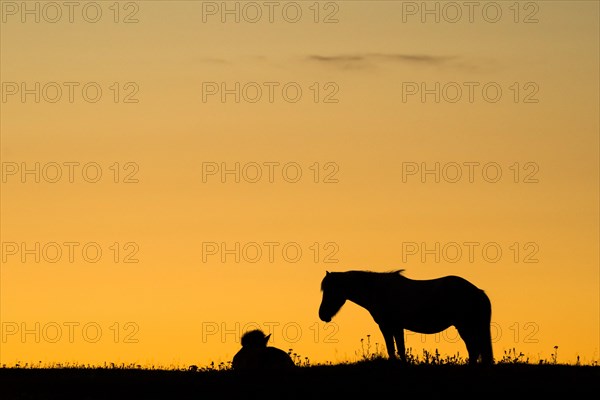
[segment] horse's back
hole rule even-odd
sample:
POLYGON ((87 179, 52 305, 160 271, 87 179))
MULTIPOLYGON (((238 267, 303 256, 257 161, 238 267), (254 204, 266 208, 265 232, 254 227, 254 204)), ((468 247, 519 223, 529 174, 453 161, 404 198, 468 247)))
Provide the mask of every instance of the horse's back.
POLYGON ((481 289, 466 279, 459 276, 449 275, 437 279, 431 280, 433 290, 433 294, 439 296, 440 301, 445 299, 451 303, 457 302, 475 305, 489 306, 490 304, 487 294, 481 289))
POLYGON ((439 281, 441 286, 449 289, 455 291, 461 291, 465 293, 478 295, 482 290, 468 280, 462 277, 454 275, 450 275, 436 279, 438 281, 439 281))
POLYGON ((444 277, 422 280, 410 280, 414 286, 417 286, 420 291, 427 292, 432 292, 451 293, 455 295, 458 293, 462 293, 468 295, 480 296, 483 291, 471 282, 462 277, 454 275, 449 275, 444 277))
POLYGON ((390 287, 390 297, 396 298, 389 305, 401 310, 409 305, 409 308, 416 312, 437 314, 438 312, 446 314, 469 312, 488 313, 491 307, 490 301, 486 293, 469 281, 461 277, 453 275, 424 280, 415 280, 407 278, 390 287))
POLYGON ((440 278, 440 288, 438 292, 435 301, 439 303, 446 314, 452 318, 455 326, 460 322, 469 324, 476 323, 484 323, 489 324, 491 317, 491 303, 489 298, 485 292, 469 281, 461 277, 452 275, 440 278))
POLYGON ((265 364, 267 364, 269 368, 287 368, 294 367, 295 365, 289 354, 282 350, 278 348, 274 347, 267 347, 265 355, 265 364))

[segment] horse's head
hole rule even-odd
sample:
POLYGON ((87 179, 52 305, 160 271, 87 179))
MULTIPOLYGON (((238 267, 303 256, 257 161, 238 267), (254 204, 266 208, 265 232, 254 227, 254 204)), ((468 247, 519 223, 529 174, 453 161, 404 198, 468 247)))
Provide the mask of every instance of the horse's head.
POLYGON ((257 348, 266 347, 271 335, 272 334, 266 335, 260 330, 254 330, 246 332, 242 337, 241 340, 242 347, 252 347, 257 348))
POLYGON ((322 301, 319 310, 319 316, 322 321, 326 322, 330 322, 331 320, 338 312, 344 304, 346 300, 345 294, 340 286, 339 281, 335 273, 326 272, 326 275, 322 281, 321 286, 321 291, 323 292, 322 301))

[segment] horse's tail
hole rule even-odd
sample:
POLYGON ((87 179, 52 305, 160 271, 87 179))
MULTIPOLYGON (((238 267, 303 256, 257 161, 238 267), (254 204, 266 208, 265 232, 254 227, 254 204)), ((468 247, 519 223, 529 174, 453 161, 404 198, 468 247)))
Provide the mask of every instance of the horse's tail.
POLYGON ((483 299, 481 305, 482 303, 482 308, 483 324, 484 322, 482 341, 480 344, 480 350, 481 360, 483 364, 493 364, 494 362, 491 333, 491 314, 492 310, 491 303, 490 299, 484 291, 481 291, 483 299))

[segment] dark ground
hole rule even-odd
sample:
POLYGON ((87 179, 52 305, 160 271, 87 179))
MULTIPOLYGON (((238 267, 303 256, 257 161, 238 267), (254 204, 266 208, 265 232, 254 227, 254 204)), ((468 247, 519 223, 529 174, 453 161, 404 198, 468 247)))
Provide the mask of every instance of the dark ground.
POLYGON ((336 399, 342 397, 374 399, 383 394, 392 394, 400 398, 417 395, 421 398, 437 398, 450 394, 474 394, 480 398, 535 396, 565 394, 569 396, 589 395, 593 398, 600 392, 600 366, 508 364, 499 364, 489 367, 471 367, 464 365, 416 365, 400 366, 382 360, 359 363, 324 366, 298 367, 292 373, 266 372, 253 375, 243 375, 230 370, 186 371, 119 369, 28 369, 0 368, 0 398, 4 400, 23 399, 180 399, 301 398, 308 399, 319 398, 336 399))

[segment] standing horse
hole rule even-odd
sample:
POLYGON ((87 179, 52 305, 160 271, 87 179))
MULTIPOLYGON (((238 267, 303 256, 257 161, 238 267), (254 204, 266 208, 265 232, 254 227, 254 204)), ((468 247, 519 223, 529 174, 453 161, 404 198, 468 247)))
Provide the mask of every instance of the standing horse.
POLYGON ((327 272, 321 284, 323 295, 319 311, 320 320, 330 322, 347 300, 351 301, 368 310, 382 332, 390 359, 397 359, 395 345, 402 362, 406 362, 404 330, 427 334, 438 333, 454 325, 465 344, 469 357, 469 364, 475 364, 480 360, 484 364, 493 364, 493 356, 490 327, 491 321, 491 304, 487 295, 473 284, 458 276, 449 276, 428 280, 413 280, 402 275, 403 270, 388 272, 353 271, 341 272, 327 272))

